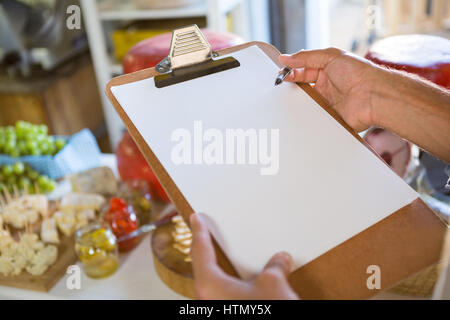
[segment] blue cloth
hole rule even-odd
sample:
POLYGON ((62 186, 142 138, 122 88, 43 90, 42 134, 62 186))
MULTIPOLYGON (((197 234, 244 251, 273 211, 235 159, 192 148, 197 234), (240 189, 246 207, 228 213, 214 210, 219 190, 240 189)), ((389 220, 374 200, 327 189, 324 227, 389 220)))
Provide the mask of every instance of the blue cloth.
POLYGON ((79 132, 71 136, 63 149, 53 156, 24 156, 15 158, 4 154, 0 155, 0 165, 6 165, 21 161, 30 165, 30 166, 41 174, 44 174, 53 179, 57 179, 67 175, 86 170, 91 168, 100 166, 100 157, 101 153, 95 138, 89 129, 84 129, 79 132))

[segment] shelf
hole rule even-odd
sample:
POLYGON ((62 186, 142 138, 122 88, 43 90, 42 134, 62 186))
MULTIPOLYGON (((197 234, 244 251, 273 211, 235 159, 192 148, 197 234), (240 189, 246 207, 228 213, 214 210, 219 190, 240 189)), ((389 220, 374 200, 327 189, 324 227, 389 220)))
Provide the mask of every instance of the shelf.
POLYGON ((193 17, 206 16, 207 12, 206 2, 202 1, 198 3, 188 6, 184 6, 179 8, 165 9, 139 10, 132 6, 128 5, 123 5, 116 9, 112 10, 103 10, 99 11, 99 15, 100 19, 104 21, 119 20, 134 20, 157 19, 182 18, 189 17, 193 17))

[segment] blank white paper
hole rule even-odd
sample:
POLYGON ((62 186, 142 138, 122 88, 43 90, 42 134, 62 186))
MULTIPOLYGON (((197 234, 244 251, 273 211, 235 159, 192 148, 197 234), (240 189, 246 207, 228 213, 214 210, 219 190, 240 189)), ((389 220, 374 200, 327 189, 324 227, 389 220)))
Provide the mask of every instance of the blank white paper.
POLYGON ((262 50, 255 46, 231 54, 242 63, 240 67, 160 89, 156 88, 152 78, 111 88, 113 94, 195 211, 205 213, 208 217, 210 230, 242 278, 247 278, 260 271, 271 256, 280 251, 287 251, 293 256, 295 269, 302 266, 408 204, 418 197, 417 193, 358 141, 296 85, 288 82, 274 88, 274 79, 279 69, 262 50), (222 130, 233 128, 279 129, 279 170, 277 175, 260 175, 260 165, 176 165, 171 159, 171 150, 176 143, 170 140, 174 129, 183 128, 193 131, 194 121, 202 121, 204 129, 215 128, 222 130))

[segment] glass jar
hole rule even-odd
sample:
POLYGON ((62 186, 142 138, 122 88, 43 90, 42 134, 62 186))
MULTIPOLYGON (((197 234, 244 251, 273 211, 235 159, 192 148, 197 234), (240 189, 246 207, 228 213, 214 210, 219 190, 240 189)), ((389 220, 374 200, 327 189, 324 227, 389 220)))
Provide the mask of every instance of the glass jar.
MULTIPOLYGON (((114 235, 120 240, 121 238, 138 229, 138 224, 137 219, 132 207, 128 205, 124 199, 116 197, 117 198, 111 198, 110 203, 110 207, 108 211, 104 216, 104 221, 108 223, 114 235)), ((130 239, 119 242, 118 246, 119 252, 124 252, 132 250, 139 242, 139 238, 135 237, 130 239)))
POLYGON ((91 224, 77 230, 75 237, 75 249, 78 257, 81 262, 86 275, 92 278, 103 278, 112 275, 117 269, 119 265, 117 242, 116 238, 110 228, 103 224, 91 224))
POLYGON ((137 216, 140 225, 148 224, 152 222, 152 212, 151 195, 150 195, 148 182, 145 180, 130 180, 126 181, 121 181, 119 184, 118 197, 123 198, 127 203, 131 204, 137 216))

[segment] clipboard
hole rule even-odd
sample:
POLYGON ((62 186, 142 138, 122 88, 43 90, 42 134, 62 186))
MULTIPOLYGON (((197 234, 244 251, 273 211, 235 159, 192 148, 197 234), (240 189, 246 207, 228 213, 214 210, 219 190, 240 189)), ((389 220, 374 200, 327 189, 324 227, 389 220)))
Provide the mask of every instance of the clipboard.
MULTIPOLYGON (((438 262, 446 229, 444 224, 430 208, 419 198, 418 198, 409 204, 303 266, 292 272, 289 278, 289 282, 302 299, 365 299, 391 287, 434 263, 438 262), (371 265, 378 265, 381 270, 381 290, 368 288, 367 281, 371 274, 367 267, 371 265)), ((131 121, 111 91, 111 87, 159 76, 157 69, 167 72, 167 60, 163 61, 155 68, 150 68, 114 78, 107 84, 106 93, 133 138, 172 202, 186 221, 193 210, 189 203, 131 121)), ((315 89, 308 84, 298 84, 308 95, 337 121, 361 143, 375 153, 367 143, 355 132, 347 124, 327 103, 315 89)), ((224 49, 214 53, 214 57, 219 58, 256 45, 281 68, 282 67, 278 61, 279 51, 271 45, 263 42, 251 42, 224 49)), ((218 262, 222 269, 233 276, 237 276, 237 272, 214 240, 218 262)), ((186 66, 194 67, 205 62, 205 57, 194 63, 187 62, 186 66)))

